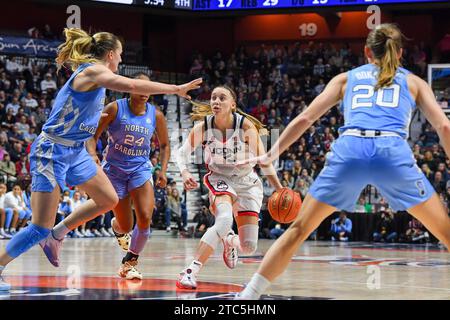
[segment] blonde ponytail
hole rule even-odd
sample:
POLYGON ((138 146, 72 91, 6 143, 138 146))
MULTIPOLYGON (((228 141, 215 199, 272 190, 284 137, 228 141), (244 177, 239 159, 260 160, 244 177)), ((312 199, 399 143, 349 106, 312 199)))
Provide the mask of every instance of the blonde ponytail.
POLYGON ((118 37, 111 33, 107 32, 99 32, 91 36, 83 30, 78 28, 65 28, 64 33, 66 41, 58 47, 58 55, 56 59, 58 70, 65 64, 69 65, 74 72, 81 64, 88 63, 93 63, 101 61, 109 51, 117 49, 121 42, 118 37))
POLYGON ((83 30, 78 28, 65 28, 64 33, 66 41, 58 47, 58 55, 56 59, 58 70, 65 64, 69 64, 74 72, 80 64, 91 62, 95 62, 97 61, 91 53, 93 44, 93 38, 87 33, 83 30))
POLYGON ((399 28, 393 24, 386 23, 378 26, 373 30, 369 34, 366 41, 366 46, 371 49, 379 67, 379 72, 376 85, 375 90, 392 85, 396 73, 401 64, 399 54, 402 47, 402 40, 404 37, 399 28))
POLYGON ((395 43, 396 42, 389 37, 386 42, 386 51, 384 55, 381 59, 379 68, 380 69, 377 81, 377 85, 375 86, 375 90, 392 85, 397 69, 401 66, 400 61, 398 57, 398 49, 395 43))

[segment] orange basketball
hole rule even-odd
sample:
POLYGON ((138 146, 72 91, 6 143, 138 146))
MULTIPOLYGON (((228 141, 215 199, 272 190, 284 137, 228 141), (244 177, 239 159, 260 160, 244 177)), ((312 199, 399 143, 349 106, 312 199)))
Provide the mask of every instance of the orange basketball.
POLYGON ((288 188, 282 188, 280 191, 276 192, 269 198, 268 203, 268 209, 271 216, 275 221, 285 224, 294 221, 300 209, 302 202, 299 193, 295 192, 288 188))

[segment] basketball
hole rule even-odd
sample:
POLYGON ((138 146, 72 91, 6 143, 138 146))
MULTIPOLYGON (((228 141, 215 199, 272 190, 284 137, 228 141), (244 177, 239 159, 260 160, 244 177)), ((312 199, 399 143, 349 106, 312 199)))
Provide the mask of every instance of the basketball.
POLYGON ((290 223, 295 220, 300 209, 302 202, 299 193, 295 192, 288 188, 284 188, 279 191, 274 193, 269 199, 268 204, 268 209, 271 216, 275 221, 285 224, 290 223))

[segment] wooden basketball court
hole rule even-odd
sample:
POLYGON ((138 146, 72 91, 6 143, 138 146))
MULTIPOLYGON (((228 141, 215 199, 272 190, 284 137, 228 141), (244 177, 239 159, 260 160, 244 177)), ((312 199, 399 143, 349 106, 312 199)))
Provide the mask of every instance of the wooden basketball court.
MULTIPOLYGON (((199 286, 196 291, 176 289, 175 282, 178 272, 190 262, 199 240, 190 238, 178 238, 163 231, 155 231, 140 258, 139 270, 144 274, 144 281, 132 281, 120 279, 116 274, 123 255, 114 238, 66 239, 61 258, 61 267, 55 268, 48 262, 38 246, 10 264, 4 273, 5 279, 14 286, 9 294, 0 293, 0 299, 86 299, 90 300, 121 299, 155 300, 160 299, 232 299, 234 293, 240 291, 243 284, 249 280, 273 240, 260 239, 257 253, 251 257, 241 257, 237 269, 229 270, 223 263, 221 246, 198 276, 199 286)), ((439 299, 450 300, 450 265, 449 252, 436 245, 382 244, 308 241, 299 249, 285 273, 275 282, 263 299, 439 299)), ((0 246, 4 247, 7 241, 0 241, 0 246)))

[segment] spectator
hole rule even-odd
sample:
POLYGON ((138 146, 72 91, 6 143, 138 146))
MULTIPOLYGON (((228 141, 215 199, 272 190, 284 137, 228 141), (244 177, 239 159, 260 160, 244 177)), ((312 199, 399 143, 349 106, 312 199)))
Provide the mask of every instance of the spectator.
POLYGON ((28 123, 27 122, 27 116, 23 115, 20 117, 20 121, 15 123, 15 127, 17 127, 17 131, 19 135, 22 139, 20 140, 23 140, 25 134, 28 133, 30 127, 28 123))
POLYGON ((9 239, 13 237, 10 233, 11 227, 14 231, 17 227, 18 219, 19 215, 17 210, 10 208, 5 208, 4 204, 7 188, 5 184, 1 183, 0 186, 0 239, 9 239))
POLYGON ((53 40, 55 39, 55 35, 51 29, 50 25, 49 24, 45 24, 44 29, 42 33, 43 38, 49 40, 53 40))
MULTIPOLYGON (((17 231, 20 231, 24 227, 25 227, 27 223, 30 219, 32 213, 30 209, 27 208, 23 198, 22 189, 17 183, 10 192, 6 193, 4 201, 4 205, 5 209, 9 208, 18 212, 18 222, 17 227, 18 227, 17 231)), ((10 231, 12 235, 16 233, 16 228, 11 226, 10 231)))
POLYGON ((285 232, 286 228, 281 224, 273 220, 269 223, 269 235, 270 239, 277 239, 285 232))
POLYGON ((331 228, 332 240, 347 241, 351 240, 352 234, 352 221, 349 219, 344 211, 342 211, 339 216, 339 218, 332 220, 331 224, 331 228))
POLYGON ((287 187, 292 189, 294 186, 294 179, 291 175, 289 171, 283 171, 283 173, 281 183, 286 185, 287 187))
POLYGON ((444 180, 443 181, 442 172, 440 171, 436 171, 433 179, 432 184, 434 188, 437 193, 444 193, 446 188, 446 184, 444 180))
MULTIPOLYGON (((65 189, 63 193, 60 198, 60 202, 58 207, 55 225, 57 224, 70 214, 73 212, 73 206, 72 201, 70 198, 70 193, 68 189, 65 189)), ((68 235, 73 235, 73 230, 70 234, 68 235)))
POLYGON ((168 196, 168 201, 166 215, 166 230, 169 231, 171 230, 170 226, 170 222, 171 220, 175 220, 178 226, 178 231, 183 231, 182 220, 181 203, 181 199, 179 195, 179 192, 177 188, 172 187, 171 192, 168 196))
POLYGON ((29 91, 23 99, 22 97, 22 100, 27 108, 31 111, 38 107, 38 103, 36 99, 34 99, 32 93, 30 92, 29 91))
POLYGON ((33 143, 33 142, 37 137, 36 131, 36 127, 34 126, 30 126, 28 130, 23 136, 25 143, 29 145, 33 143))
POLYGON ((375 242, 395 242, 397 238, 397 234, 395 231, 394 216, 391 211, 382 211, 381 214, 381 219, 379 220, 375 229, 376 230, 373 234, 373 238, 375 242))
POLYGON ((364 196, 361 196, 358 200, 357 204, 356 204, 354 212, 359 213, 366 213, 365 202, 364 196))
POLYGON ((25 154, 21 154, 20 159, 20 161, 16 162, 16 169, 17 177, 28 178, 30 178, 30 164, 28 158, 29 157, 25 154))
POLYGON ((19 99, 17 97, 13 97, 11 102, 7 104, 6 109, 7 114, 11 114, 12 113, 13 116, 17 116, 16 115, 20 107, 19 99), (12 111, 11 113, 8 113, 9 110, 13 110, 12 111))
POLYGON ((211 214, 206 206, 202 206, 200 212, 195 215, 192 221, 197 223, 197 224, 195 228, 194 237, 197 238, 201 238, 209 227, 211 227, 214 223, 214 216, 211 214))
POLYGON ((41 91, 44 92, 52 94, 52 93, 56 92, 57 88, 56 82, 52 79, 52 75, 49 73, 48 72, 45 76, 45 79, 41 81, 40 86, 41 91))
POLYGON ((299 180, 298 178, 294 189, 293 190, 299 193, 301 197, 302 200, 304 200, 309 189, 309 187, 306 182, 305 180, 300 178, 299 180))
POLYGON ((424 241, 429 242, 429 234, 426 230, 422 223, 417 220, 417 219, 413 218, 409 223, 408 225, 408 229, 406 231, 406 237, 409 242, 419 242, 424 241))
POLYGON ((13 182, 17 181, 16 174, 16 167, 14 163, 10 160, 10 156, 7 152, 4 156, 2 161, 0 161, 0 172, 3 176, 4 183, 13 182))

